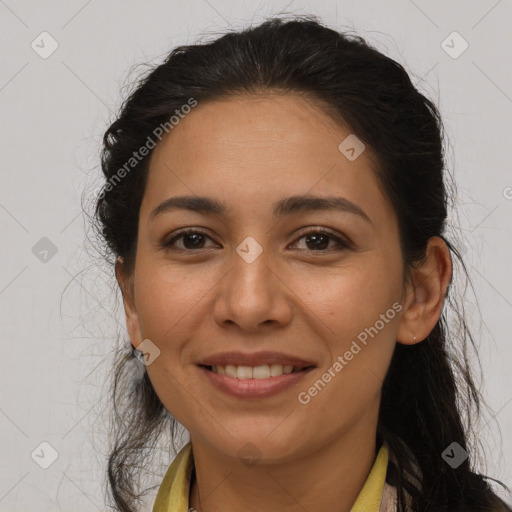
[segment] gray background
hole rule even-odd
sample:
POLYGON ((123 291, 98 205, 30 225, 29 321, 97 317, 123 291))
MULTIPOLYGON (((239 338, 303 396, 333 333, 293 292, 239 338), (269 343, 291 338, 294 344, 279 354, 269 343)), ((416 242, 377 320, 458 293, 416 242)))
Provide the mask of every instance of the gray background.
POLYGON ((510 1, 379 1, 267 2, 225 0, 163 1, 40 1, 0 0, 0 48, 1 166, 0 211, 2 254, 0 277, 1 344, 0 403, 0 511, 105 511, 103 493, 107 415, 102 415, 107 391, 102 384, 110 369, 108 355, 119 333, 124 336, 124 320, 110 271, 83 237, 91 234, 81 210, 81 195, 84 188, 90 196, 100 184, 99 152, 102 133, 119 105, 120 91, 133 65, 142 62, 159 62, 172 47, 254 23, 279 12, 317 14, 332 28, 351 28, 407 68, 415 83, 440 107, 448 134, 448 163, 458 182, 459 194, 457 213, 451 217, 471 274, 483 319, 479 321, 474 299, 468 294, 467 313, 472 318, 484 376, 482 389, 491 408, 478 427, 487 452, 487 473, 512 486, 512 393, 510 367, 512 348, 508 323, 512 315, 512 277, 510 267, 512 223, 512 180, 509 157, 511 139, 512 77, 510 62, 512 7, 510 1), (42 59, 53 43, 45 31, 57 42, 57 51, 42 59), (40 466, 52 461, 52 448, 58 456, 46 470, 40 466), (458 56, 466 40, 469 47, 458 56))

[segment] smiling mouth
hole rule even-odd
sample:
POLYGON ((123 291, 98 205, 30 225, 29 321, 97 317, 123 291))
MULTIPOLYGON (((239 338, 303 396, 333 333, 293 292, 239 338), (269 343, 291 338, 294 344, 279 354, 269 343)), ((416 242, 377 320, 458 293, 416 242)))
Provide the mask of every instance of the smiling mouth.
POLYGON ((278 377, 294 373, 300 373, 313 368, 313 366, 301 367, 277 364, 252 366, 232 365, 216 365, 212 366, 204 365, 198 365, 216 374, 223 375, 228 377, 235 378, 242 380, 248 380, 252 379, 256 380, 267 379, 274 377, 278 377))

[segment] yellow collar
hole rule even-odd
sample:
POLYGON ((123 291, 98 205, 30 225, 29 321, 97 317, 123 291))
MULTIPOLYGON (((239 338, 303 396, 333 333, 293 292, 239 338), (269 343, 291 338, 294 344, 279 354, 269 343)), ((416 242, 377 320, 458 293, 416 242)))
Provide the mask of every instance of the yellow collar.
MULTIPOLYGON (((189 497, 191 478, 193 467, 193 458, 191 454, 191 443, 189 442, 179 452, 169 467, 159 488, 152 512, 189 512, 189 497)), ((350 512, 379 512, 388 463, 388 448, 385 442, 381 447, 371 470, 350 512)))

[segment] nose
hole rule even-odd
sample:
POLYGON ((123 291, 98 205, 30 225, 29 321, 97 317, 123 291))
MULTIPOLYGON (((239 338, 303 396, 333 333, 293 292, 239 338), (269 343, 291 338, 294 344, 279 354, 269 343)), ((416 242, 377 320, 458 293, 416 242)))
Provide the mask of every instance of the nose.
POLYGON ((260 332, 263 327, 267 325, 283 326, 290 322, 292 315, 292 294, 284 276, 279 275, 279 271, 263 251, 254 259, 247 259, 235 252, 233 256, 233 263, 231 268, 222 280, 214 306, 213 316, 217 324, 224 327, 229 324, 235 324, 241 329, 250 332, 260 332))

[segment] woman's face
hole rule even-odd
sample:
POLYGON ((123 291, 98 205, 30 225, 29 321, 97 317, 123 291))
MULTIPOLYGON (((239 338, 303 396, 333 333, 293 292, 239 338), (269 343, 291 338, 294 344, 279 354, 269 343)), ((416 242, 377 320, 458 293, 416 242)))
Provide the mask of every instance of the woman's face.
MULTIPOLYGON (((291 460, 326 446, 349 431, 370 431, 376 427, 381 386, 392 356, 401 319, 403 273, 397 219, 388 198, 382 193, 371 165, 369 149, 363 150, 345 130, 314 105, 298 95, 242 96, 221 101, 199 103, 154 150, 141 209, 135 267, 131 279, 133 304, 128 305, 127 323, 134 346, 148 339, 161 352, 146 366, 152 383, 167 410, 189 430, 191 437, 233 458, 253 444, 260 458, 275 461, 291 460), (286 357, 302 359, 308 371, 249 381, 216 374, 199 365, 224 352, 236 352, 233 359, 220 355, 220 362, 233 363, 241 355, 276 352, 274 360, 268 354, 240 366, 260 366, 257 376, 280 372, 279 361, 286 357), (185 207, 156 209, 165 201, 178 196, 200 197, 225 206, 224 211, 194 211, 185 207), (313 208, 314 203, 300 202, 302 196, 342 198, 337 208, 313 208), (284 388, 263 393, 263 386, 280 381, 284 388), (197 234, 177 237, 186 227, 197 234), (225 383, 225 389, 214 384, 217 380, 225 383), (239 382, 238 394, 233 389, 233 382, 239 382)), ((243 377, 247 369, 234 368, 243 377)))

